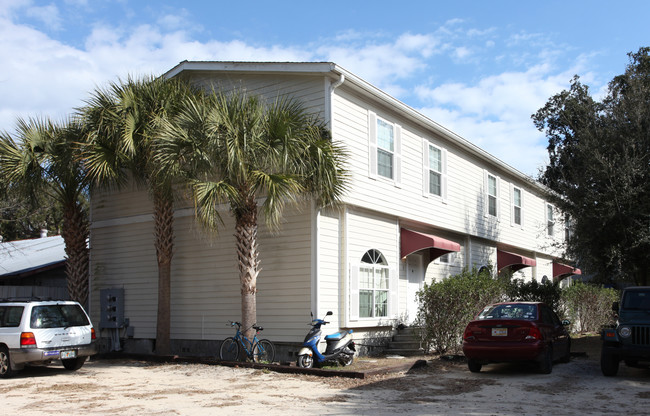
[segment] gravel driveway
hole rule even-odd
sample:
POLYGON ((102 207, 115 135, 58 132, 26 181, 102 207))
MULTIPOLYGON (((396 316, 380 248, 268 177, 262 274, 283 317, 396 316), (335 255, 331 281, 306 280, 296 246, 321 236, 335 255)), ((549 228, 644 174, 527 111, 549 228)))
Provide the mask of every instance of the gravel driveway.
POLYGON ((489 365, 479 374, 469 373, 465 364, 433 360, 424 368, 361 380, 275 373, 269 371, 194 364, 153 364, 145 362, 124 360, 99 360, 86 363, 81 370, 71 373, 58 366, 25 369, 12 379, 2 380, 1 414, 40 415, 60 414, 125 415, 225 415, 258 412, 265 415, 323 414, 338 415, 390 415, 394 414, 435 415, 461 414, 466 415, 555 415, 646 414, 650 404, 650 370, 621 367, 618 377, 606 378, 600 372, 597 354, 591 352, 575 357, 569 364, 556 364, 551 375, 537 374, 534 368, 511 365, 489 365))

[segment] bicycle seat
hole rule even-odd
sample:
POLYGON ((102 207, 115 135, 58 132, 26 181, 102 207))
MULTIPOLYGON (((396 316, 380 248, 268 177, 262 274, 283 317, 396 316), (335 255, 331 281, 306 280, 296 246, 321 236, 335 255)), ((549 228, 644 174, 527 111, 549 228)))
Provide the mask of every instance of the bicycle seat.
POLYGON ((263 327, 254 325, 255 326, 252 326, 254 329, 258 331, 262 331, 263 329, 263 327))

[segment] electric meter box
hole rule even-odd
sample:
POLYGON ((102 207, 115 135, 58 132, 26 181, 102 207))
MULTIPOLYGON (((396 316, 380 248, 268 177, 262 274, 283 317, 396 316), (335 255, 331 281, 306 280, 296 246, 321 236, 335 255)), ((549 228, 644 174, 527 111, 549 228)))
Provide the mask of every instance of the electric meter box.
POLYGON ((100 328, 123 328, 125 324, 124 315, 124 288, 117 288, 113 289, 100 289, 100 305, 101 311, 100 324, 100 328))

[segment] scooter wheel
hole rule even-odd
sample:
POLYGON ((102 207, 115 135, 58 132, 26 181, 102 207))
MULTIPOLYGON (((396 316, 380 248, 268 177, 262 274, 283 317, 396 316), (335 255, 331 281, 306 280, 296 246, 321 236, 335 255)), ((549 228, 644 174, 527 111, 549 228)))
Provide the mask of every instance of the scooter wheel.
POLYGON ((312 368, 314 363, 313 358, 312 356, 308 355, 299 355, 297 361, 297 365, 302 368, 312 368))
POLYGON ((339 361, 343 366, 347 366, 351 365, 354 359, 354 353, 350 353, 344 352, 339 356, 339 361))

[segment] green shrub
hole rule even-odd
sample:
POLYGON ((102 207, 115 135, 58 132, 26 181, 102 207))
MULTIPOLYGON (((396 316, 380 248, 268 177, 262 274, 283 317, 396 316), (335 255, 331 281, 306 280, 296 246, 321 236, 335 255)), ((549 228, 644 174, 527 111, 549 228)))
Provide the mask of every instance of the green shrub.
POLYGON ((509 301, 523 301, 542 302, 546 304, 555 311, 559 311, 562 290, 557 282, 555 283, 548 282, 540 283, 535 280, 525 282, 520 279, 514 279, 506 285, 506 295, 509 301))
POLYGON ((561 304, 567 318, 571 320, 573 332, 599 332, 602 327, 610 323, 614 318, 614 314, 611 308, 613 302, 617 301, 621 295, 614 289, 605 288, 597 285, 576 282, 569 287, 562 290, 561 304))
POLYGON ((452 276, 426 286, 418 292, 419 309, 417 323, 422 331, 421 335, 427 349, 441 353, 458 350, 461 345, 463 332, 467 323, 486 305, 501 300, 505 291, 503 279, 494 279, 489 272, 480 272, 475 268, 470 270, 464 269, 460 274, 452 276))

